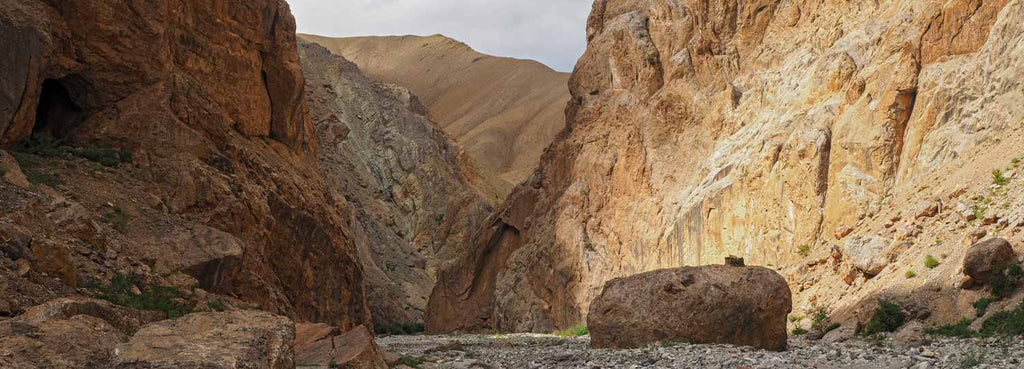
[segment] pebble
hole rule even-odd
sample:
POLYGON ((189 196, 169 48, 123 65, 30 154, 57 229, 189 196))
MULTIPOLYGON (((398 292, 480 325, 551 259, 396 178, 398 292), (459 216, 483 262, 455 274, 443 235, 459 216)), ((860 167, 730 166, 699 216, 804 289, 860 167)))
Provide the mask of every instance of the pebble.
POLYGON ((788 351, 772 352, 728 345, 693 345, 689 344, 653 345, 642 349, 614 350, 589 348, 589 337, 567 338, 537 334, 509 334, 505 335, 411 336, 392 336, 378 337, 378 344, 384 349, 404 356, 429 357, 422 369, 445 368, 695 368, 721 369, 752 368, 779 369, 812 368, 873 368, 948 369, 960 368, 966 357, 984 357, 985 362, 973 368, 1017 368, 1024 353, 1024 339, 1018 338, 959 339, 935 337, 925 346, 913 349, 895 346, 890 338, 880 347, 860 339, 827 344, 802 338, 791 338, 788 351), (449 345, 456 341, 461 343, 459 350, 437 351, 442 346, 449 345))

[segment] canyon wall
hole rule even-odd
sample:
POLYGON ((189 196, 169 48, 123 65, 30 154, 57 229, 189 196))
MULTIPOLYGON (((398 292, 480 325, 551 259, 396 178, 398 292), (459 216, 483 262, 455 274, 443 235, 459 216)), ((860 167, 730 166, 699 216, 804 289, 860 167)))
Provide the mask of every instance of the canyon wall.
POLYGON ((306 81, 306 98, 316 130, 318 161, 331 191, 348 200, 351 222, 367 282, 367 302, 376 323, 381 326, 422 322, 429 295, 436 279, 436 272, 461 256, 469 237, 492 209, 486 199, 497 201, 500 190, 488 187, 489 180, 482 177, 476 163, 460 146, 441 131, 426 116, 427 110, 412 93, 401 87, 376 82, 365 75, 352 63, 317 44, 300 41, 299 54, 306 81))
POLYGON ((102 285, 116 274, 138 276, 148 284, 168 284, 179 288, 192 298, 198 289, 217 293, 236 307, 257 307, 300 320, 331 323, 345 330, 370 321, 354 231, 346 200, 333 195, 318 168, 314 129, 304 97, 304 80, 296 51, 295 24, 285 0, 228 1, 194 0, 128 1, 0 0, 0 110, 0 147, 16 151, 17 162, 4 162, 4 172, 25 173, 32 185, 2 182, 3 210, 0 221, 5 264, 19 265, 17 276, 5 281, 1 298, 9 315, 41 299, 68 294, 68 288, 102 285), (60 140, 64 146, 22 142, 31 137, 60 140), (64 287, 54 285, 48 275, 60 275, 64 287))
POLYGON ((311 35, 299 35, 304 39, 318 43, 359 65, 364 72, 375 79, 405 87, 420 98, 439 127, 466 148, 467 152, 490 173, 496 186, 504 188, 502 199, 513 186, 523 181, 537 167, 541 154, 564 124, 564 110, 570 97, 567 87, 568 74, 555 71, 535 61, 491 56, 479 53, 463 43, 440 35, 334 38, 311 35))
MULTIPOLYGON (((1024 2, 1017 0, 904 1, 694 0, 596 0, 587 24, 587 48, 570 78, 571 99, 565 128, 543 155, 538 170, 514 191, 474 238, 471 253, 440 273, 428 307, 428 331, 552 331, 583 321, 594 298, 608 279, 666 267, 720 263, 726 255, 743 256, 749 264, 770 266, 785 273, 792 284, 808 283, 810 265, 821 279, 834 282, 827 298, 798 289, 797 305, 813 301, 839 309, 839 295, 848 306, 885 288, 870 281, 845 282, 838 275, 850 266, 835 249, 851 234, 879 233, 900 241, 894 226, 921 200, 955 192, 960 184, 981 193, 990 186, 989 173, 1022 153, 1017 144, 1024 117, 1024 28, 1024 2), (830 254, 838 255, 826 271, 824 265, 830 254)), ((934 242, 920 238, 909 249, 949 250, 950 256, 961 252, 960 238, 971 224, 949 220, 934 242)), ((953 267, 941 274, 952 279, 953 267)))

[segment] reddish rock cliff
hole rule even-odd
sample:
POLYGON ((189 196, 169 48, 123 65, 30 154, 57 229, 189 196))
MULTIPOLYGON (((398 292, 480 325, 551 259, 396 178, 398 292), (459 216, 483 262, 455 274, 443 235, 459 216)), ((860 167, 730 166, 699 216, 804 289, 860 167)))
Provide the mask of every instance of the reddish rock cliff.
MULTIPOLYGON (((5 0, 0 1, 0 65, 0 147, 13 148, 31 135, 45 134, 79 147, 93 146, 129 150, 133 159, 126 165, 98 170, 88 162, 62 155, 51 158, 22 154, 21 166, 48 182, 24 190, 3 185, 5 200, 0 225, 25 235, 33 249, 44 244, 69 255, 63 268, 81 279, 103 282, 117 271, 141 274, 152 282, 169 282, 183 274, 196 281, 179 285, 202 288, 305 321, 325 322, 347 329, 370 321, 363 290, 363 279, 344 199, 334 198, 324 184, 315 159, 315 140, 304 97, 304 80, 298 62, 293 19, 284 0, 231 1, 195 0, 166 0, 145 2, 5 0), (187 260, 166 260, 166 247, 196 249, 187 260)), ((40 262, 24 276, 33 282, 38 270, 56 267, 40 262)))

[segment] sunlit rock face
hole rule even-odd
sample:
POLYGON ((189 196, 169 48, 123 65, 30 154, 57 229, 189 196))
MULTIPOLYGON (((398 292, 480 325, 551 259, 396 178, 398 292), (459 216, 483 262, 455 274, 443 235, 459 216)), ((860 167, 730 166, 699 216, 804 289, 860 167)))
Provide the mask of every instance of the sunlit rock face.
POLYGON ((597 0, 587 24, 588 47, 570 79, 571 102, 567 112, 567 127, 543 155, 539 169, 513 192, 476 237, 475 252, 440 274, 428 308, 428 330, 438 332, 459 330, 550 331, 582 321, 606 280, 660 268, 718 263, 727 255, 743 256, 748 263, 782 268, 797 265, 801 244, 816 253, 831 248, 848 227, 861 231, 893 192, 913 198, 929 176, 967 165, 981 144, 1020 127, 1024 109, 1021 86, 1024 70, 1024 1, 915 1, 845 2, 745 0, 731 1, 667 0, 661 1, 597 0))

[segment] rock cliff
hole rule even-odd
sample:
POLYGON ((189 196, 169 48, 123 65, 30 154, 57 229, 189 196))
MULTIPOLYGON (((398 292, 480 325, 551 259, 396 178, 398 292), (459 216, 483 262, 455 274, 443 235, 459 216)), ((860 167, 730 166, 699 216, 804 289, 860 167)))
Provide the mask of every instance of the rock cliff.
POLYGON ((473 160, 460 146, 435 127, 417 98, 404 88, 378 83, 366 76, 353 64, 319 45, 300 41, 300 58, 306 81, 306 97, 315 127, 319 164, 333 193, 348 200, 351 210, 350 217, 367 281, 367 301, 377 326, 422 322, 429 295, 436 279, 436 270, 445 267, 460 256, 468 238, 492 209, 489 202, 499 202, 500 190, 489 187, 473 160))
POLYGON ((293 19, 284 0, 243 1, 169 0, 140 2, 0 0, 0 66, 0 147, 11 150, 18 162, 5 161, 3 173, 24 174, 25 179, 0 182, 0 227, 5 279, 0 298, 6 314, 17 314, 27 307, 63 294, 89 293, 118 274, 138 277, 139 286, 169 285, 180 290, 205 310, 223 300, 201 302, 206 290, 218 294, 232 307, 257 307, 300 320, 326 322, 346 330, 371 320, 365 302, 364 279, 346 199, 333 196, 318 168, 314 129, 304 97, 304 80, 297 55, 293 19))
POLYGON ((989 221, 972 223, 951 214, 957 205, 1019 203, 1022 194, 1013 184, 993 185, 992 170, 1012 171, 1011 159, 1019 157, 1024 113, 1024 2, 1016 0, 829 2, 790 0, 707 1, 703 0, 596 0, 587 24, 588 47, 570 78, 571 103, 567 111, 567 125, 543 155, 537 172, 515 189, 474 238, 473 252, 440 274, 428 308, 428 332, 486 330, 547 332, 583 321, 605 280, 666 267, 717 263, 730 253, 781 271, 794 288, 796 311, 817 305, 863 317, 865 301, 881 295, 918 296, 915 302, 933 310, 935 320, 965 314, 979 294, 952 288, 956 262, 933 270, 928 278, 906 279, 903 273, 930 252, 957 260, 972 235, 1003 234, 1021 248, 1020 209, 990 206, 989 221), (881 239, 882 268, 866 274, 852 266, 844 237, 881 239), (946 204, 937 218, 913 216, 928 201, 946 204))
POLYGON ((496 186, 505 188, 504 197, 509 189, 529 176, 538 164, 541 154, 564 124, 564 110, 569 99, 567 88, 568 73, 560 73, 534 61, 495 57, 479 53, 462 43, 440 35, 428 36, 331 38, 312 35, 299 35, 304 39, 321 44, 359 65, 362 70, 375 79, 405 87, 421 99, 438 126, 465 147, 468 153, 490 173, 496 186))

